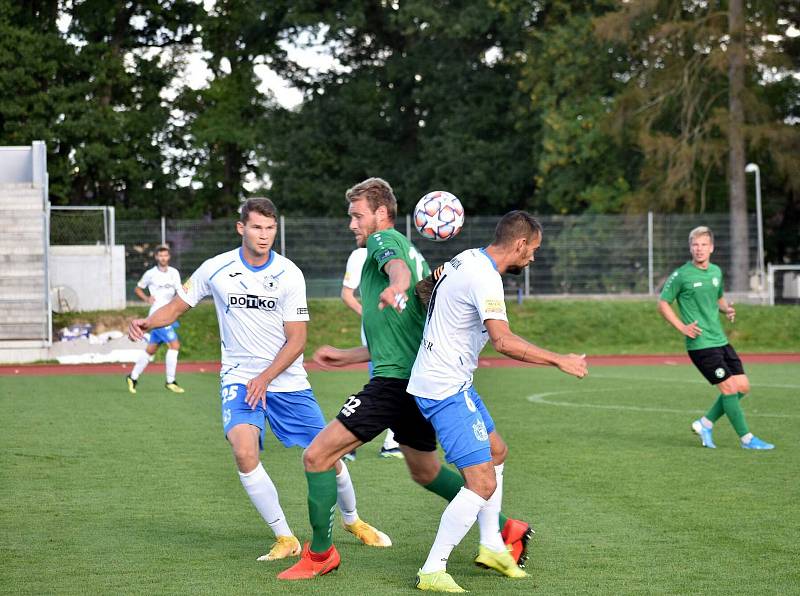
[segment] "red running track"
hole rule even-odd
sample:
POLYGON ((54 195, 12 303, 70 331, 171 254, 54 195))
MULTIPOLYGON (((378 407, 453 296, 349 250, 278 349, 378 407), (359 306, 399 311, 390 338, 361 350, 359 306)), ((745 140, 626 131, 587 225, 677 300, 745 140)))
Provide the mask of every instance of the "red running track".
MULTIPOLYGON (((123 375, 132 369, 132 363, 108 363, 106 364, 88 364, 70 365, 48 364, 14 365, 0 365, 0 376, 24 375, 29 376, 116 374, 123 375)), ((589 366, 631 366, 654 365, 673 365, 692 364, 686 353, 671 355, 588 355, 589 366)), ((800 353, 760 353, 756 354, 740 354, 744 364, 757 363, 781 364, 786 363, 800 363, 800 353)), ((217 374, 220 366, 219 362, 180 362, 178 372, 196 372, 217 374)), ((480 358, 480 367, 513 367, 532 366, 512 359, 511 358, 480 358)), ((367 370, 366 364, 352 365, 338 369, 324 369, 315 363, 310 361, 305 363, 306 370, 367 370)), ((153 363, 148 368, 148 372, 164 372, 164 363, 153 363)))

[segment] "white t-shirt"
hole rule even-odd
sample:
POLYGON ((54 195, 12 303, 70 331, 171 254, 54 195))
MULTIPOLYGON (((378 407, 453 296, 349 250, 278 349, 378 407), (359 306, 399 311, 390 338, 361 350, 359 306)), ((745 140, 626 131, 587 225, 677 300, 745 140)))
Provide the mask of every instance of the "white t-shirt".
MULTIPOLYGON (((345 274, 342 283, 344 287, 354 290, 359 287, 363 267, 368 255, 367 249, 365 248, 357 248, 353 250, 348 258, 345 274)), ((366 347, 367 343, 362 323, 360 331, 362 345, 366 347)))
POLYGON ((151 314, 172 300, 181 286, 181 281, 179 273, 174 267, 167 267, 166 271, 160 270, 158 266, 154 266, 143 274, 137 285, 141 289, 147 289, 149 293, 155 300, 151 306, 148 314, 151 314))
MULTIPOLYGON (((245 383, 266 369, 286 342, 284 322, 309 321, 304 275, 298 267, 288 259, 272 251, 268 261, 256 269, 244 261, 240 248, 210 258, 202 264, 178 293, 185 302, 194 308, 204 296, 212 295, 215 304, 221 337, 221 384, 245 383)), ((310 388, 301 354, 291 365, 273 380, 267 390, 278 392, 297 391, 310 388)))
POLYGON ((478 357, 489 338, 483 322, 488 319, 507 320, 502 279, 492 260, 483 249, 471 249, 461 253, 445 264, 443 273, 436 285, 432 294, 421 344, 410 377, 408 393, 424 398, 442 400, 471 386, 473 382, 473 373, 478 365, 478 357))
POLYGON ((351 253, 347 261, 346 269, 342 284, 343 286, 354 290, 358 288, 360 284, 361 275, 367 256, 367 248, 355 248, 351 253))

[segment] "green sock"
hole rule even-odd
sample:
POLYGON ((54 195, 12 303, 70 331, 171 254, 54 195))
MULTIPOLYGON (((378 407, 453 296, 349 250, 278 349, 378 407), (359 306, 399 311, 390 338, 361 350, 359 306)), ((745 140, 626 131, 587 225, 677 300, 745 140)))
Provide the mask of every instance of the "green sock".
POLYGON ((311 552, 322 553, 328 550, 332 545, 332 534, 333 522, 337 499, 337 489, 335 468, 324 472, 306 472, 308 487, 308 501, 309 517, 312 528, 313 535, 310 547, 311 552))
POLYGON ((725 394, 721 395, 723 408, 733 427, 738 436, 741 437, 749 433, 749 429, 746 422, 744 414, 739 403, 739 393, 735 394, 725 394))
MULTIPOLYGON (((432 482, 424 486, 424 488, 440 496, 448 501, 452 501, 464 485, 463 476, 446 466, 442 466, 438 475, 432 482)), ((501 532, 508 518, 500 511, 499 518, 499 524, 501 532)))
POLYGON ((704 416, 714 424, 724 414, 723 401, 723 395, 720 395, 712 406, 704 416))

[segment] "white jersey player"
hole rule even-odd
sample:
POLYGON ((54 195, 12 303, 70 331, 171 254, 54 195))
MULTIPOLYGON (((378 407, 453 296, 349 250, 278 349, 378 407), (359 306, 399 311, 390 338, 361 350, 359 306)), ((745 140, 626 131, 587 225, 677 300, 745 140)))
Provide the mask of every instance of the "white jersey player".
MULTIPOLYGON (((205 260, 173 300, 144 319, 130 322, 129 336, 136 341, 147 330, 171 323, 206 296, 213 297, 219 324, 222 357, 220 398, 223 430, 232 448, 242 484, 253 504, 277 537, 272 549, 258 560, 273 560, 300 555, 301 548, 283 513, 275 486, 260 461, 267 421, 275 437, 286 447, 297 446, 305 448, 324 426, 325 421, 310 386, 303 364, 303 352, 306 342, 306 324, 309 319, 304 278, 301 271, 288 259, 271 250, 277 231, 277 214, 274 204, 266 198, 246 200, 236 229, 242 237, 242 247, 205 260)), ((367 545, 390 546, 389 537, 358 518, 354 491, 346 466, 340 462, 335 471, 339 507, 346 529, 367 545)))
POLYGON ((486 248, 463 251, 444 266, 431 292, 422 340, 411 374, 408 387, 422 413, 433 425, 448 462, 454 464, 464 476, 465 484, 443 513, 437 536, 428 558, 418 574, 417 588, 429 590, 456 591, 462 590, 446 571, 446 562, 453 549, 463 538, 476 520, 480 519, 480 544, 476 564, 492 568, 512 578, 525 576, 503 543, 498 523, 502 497, 503 461, 493 461, 491 451, 505 453, 506 449, 490 449, 490 445, 503 440, 496 434, 494 422, 473 385, 473 376, 480 352, 489 338, 497 351, 521 361, 553 365, 579 378, 587 374, 585 356, 556 354, 540 348, 513 334, 508 325, 501 274, 521 272, 533 259, 543 236, 539 222, 525 212, 513 211, 503 217, 497 226, 493 243, 486 248))
MULTIPOLYGON (((360 284, 362 270, 366 261, 368 252, 365 247, 354 249, 348 257, 345 274, 342 283, 341 297, 344 303, 361 317, 362 313, 362 307, 355 293, 360 284)), ((404 459, 403 455, 391 429, 387 429, 385 438, 379 454, 383 458, 391 458, 404 459)), ((344 456, 345 461, 353 461, 356 457, 356 449, 344 456)), ((367 346, 366 338, 362 324, 360 332, 362 345, 367 346)), ((368 365, 371 378, 373 368, 371 360, 368 365)))
MULTIPOLYGON (((136 295, 150 306, 149 315, 172 300, 181 286, 180 276, 178 270, 169 266, 170 250, 165 244, 157 248, 155 254, 156 266, 146 271, 135 288, 136 295)), ((180 347, 180 342, 176 329, 180 324, 176 323, 152 330, 149 335, 145 351, 140 354, 130 374, 126 378, 129 393, 136 394, 138 380, 160 345, 165 343, 168 347, 165 359, 165 388, 175 393, 183 393, 184 389, 176 382, 177 363, 180 347)))

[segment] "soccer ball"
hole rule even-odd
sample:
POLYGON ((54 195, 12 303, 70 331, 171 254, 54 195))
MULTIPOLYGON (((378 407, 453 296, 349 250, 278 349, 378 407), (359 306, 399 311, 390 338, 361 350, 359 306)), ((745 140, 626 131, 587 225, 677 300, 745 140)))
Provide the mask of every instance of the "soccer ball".
POLYGON ((464 223, 464 209, 459 199, 454 195, 445 191, 432 191, 423 196, 418 202, 414 210, 414 223, 419 233, 427 239, 435 241, 443 241, 451 239, 459 233, 464 223))

